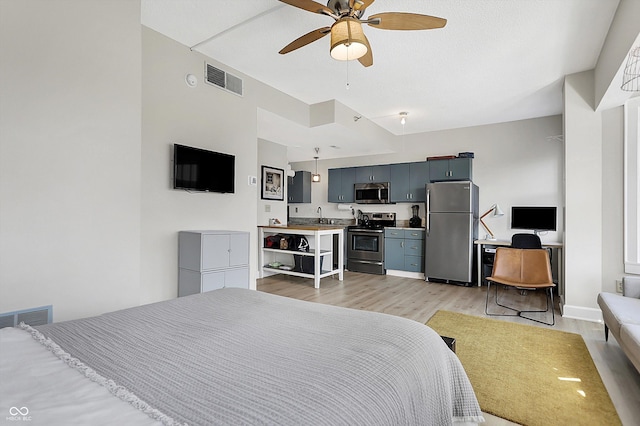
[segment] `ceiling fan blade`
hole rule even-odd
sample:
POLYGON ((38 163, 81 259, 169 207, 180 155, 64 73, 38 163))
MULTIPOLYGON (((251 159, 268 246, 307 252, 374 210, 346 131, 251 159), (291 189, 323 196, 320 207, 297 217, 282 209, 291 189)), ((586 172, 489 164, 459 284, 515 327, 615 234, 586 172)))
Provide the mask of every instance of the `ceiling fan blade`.
POLYGON ((334 12, 332 10, 325 6, 312 0, 278 0, 295 7, 315 13, 323 14, 327 14, 330 16, 334 15, 334 12))
POLYGON ((356 11, 361 10, 363 11, 372 4, 375 0, 350 0, 350 7, 356 11))
POLYGON ((278 52, 281 54, 285 54, 288 53, 313 42, 321 38, 330 33, 331 29, 330 27, 323 27, 310 32, 298 38, 290 43, 278 52))
POLYGON ((387 12, 370 16, 365 22, 375 28, 391 30, 420 30, 440 28, 444 27, 447 23, 447 19, 432 16, 419 14, 398 12, 387 12))
POLYGON ((364 40, 367 47, 367 53, 358 59, 358 60, 364 67, 368 67, 372 65, 373 65, 373 56, 371 46, 366 36, 364 36, 364 40))

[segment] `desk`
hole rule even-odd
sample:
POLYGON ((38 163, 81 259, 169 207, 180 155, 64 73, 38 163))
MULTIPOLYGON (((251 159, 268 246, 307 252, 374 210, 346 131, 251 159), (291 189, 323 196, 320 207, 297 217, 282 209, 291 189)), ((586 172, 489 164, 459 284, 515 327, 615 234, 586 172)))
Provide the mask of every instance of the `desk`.
MULTIPOLYGON (((485 239, 481 240, 475 240, 474 243, 477 248, 477 282, 478 286, 481 286, 483 277, 482 252, 483 246, 487 245, 508 247, 511 246, 511 241, 503 240, 488 240, 485 239)), ((557 257, 558 267, 558 292, 559 296, 563 297, 564 292, 562 258, 562 252, 563 244, 558 242, 542 242, 542 248, 548 248, 557 249, 558 253, 557 257)))

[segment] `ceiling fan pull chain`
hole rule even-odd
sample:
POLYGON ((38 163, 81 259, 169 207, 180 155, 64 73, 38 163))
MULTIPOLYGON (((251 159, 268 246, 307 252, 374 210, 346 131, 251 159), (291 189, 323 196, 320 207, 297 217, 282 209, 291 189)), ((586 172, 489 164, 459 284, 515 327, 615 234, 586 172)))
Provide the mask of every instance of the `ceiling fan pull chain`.
POLYGON ((346 61, 346 65, 347 70, 346 77, 346 90, 349 90, 350 86, 349 79, 349 60, 346 61))

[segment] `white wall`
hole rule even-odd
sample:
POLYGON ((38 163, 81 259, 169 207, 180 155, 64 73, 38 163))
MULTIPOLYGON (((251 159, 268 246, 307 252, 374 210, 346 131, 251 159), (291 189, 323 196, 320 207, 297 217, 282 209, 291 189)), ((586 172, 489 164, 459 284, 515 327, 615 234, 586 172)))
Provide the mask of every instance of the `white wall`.
POLYGON ((140 1, 74 0, 55 2, 22 0, 0 2, 0 166, 0 312, 52 304, 55 321, 74 318, 138 304, 140 291, 140 132, 141 84, 140 1))
MULTIPOLYGON (((562 134, 562 123, 560 115, 536 119, 396 137, 397 146, 402 147, 402 152, 392 155, 361 157, 319 161, 318 170, 323 180, 318 184, 312 184, 312 204, 295 204, 290 212, 292 217, 318 217, 317 207, 322 205, 324 217, 343 218, 352 218, 351 212, 337 210, 337 204, 327 202, 327 168, 420 161, 424 161, 429 156, 456 154, 467 151, 474 152, 473 169, 473 179, 480 189, 480 211, 484 212, 497 202, 506 213, 503 217, 487 219, 487 223, 498 239, 509 239, 514 232, 510 228, 510 207, 514 205, 544 205, 557 206, 559 210, 559 230, 541 236, 543 240, 551 242, 561 240, 562 231, 563 145, 556 137, 562 134)), ((364 211, 396 211, 398 220, 408 220, 411 216, 411 203, 400 203, 393 205, 352 205, 364 211)), ((293 163, 293 169, 315 171, 315 163, 310 162, 293 163)), ((424 217, 424 205, 420 203, 420 216, 424 217)), ((478 234, 482 235, 487 232, 481 229, 478 234)))
MULTIPOLYGON (((255 104, 247 99, 204 83, 203 72, 207 58, 148 28, 143 28, 142 35, 143 48, 142 123, 142 224, 141 245, 142 271, 142 303, 177 297, 177 243, 179 230, 219 229, 251 232, 253 245, 256 237, 257 186, 248 186, 248 175, 257 176, 257 149, 255 104), (172 145, 178 143, 235 155, 235 193, 229 194, 190 192, 172 189, 172 145), (187 73, 193 73, 199 80, 197 87, 189 87, 184 80, 187 73)), ((244 93, 252 93, 251 81, 245 81, 244 93)), ((251 285, 255 288, 255 275, 252 268, 251 285)), ((210 60, 213 65, 228 70, 210 60)))
POLYGON ((602 204, 601 208, 602 224, 602 291, 616 293, 616 280, 620 280, 624 274, 623 251, 623 234, 624 230, 623 223, 623 181, 625 171, 623 165, 623 143, 624 113, 623 106, 602 111, 602 204))
POLYGON ((261 164, 284 169, 287 165, 286 150, 282 146, 266 141, 258 142, 257 122, 258 108, 266 108, 276 114, 303 119, 309 115, 308 106, 210 58, 204 56, 144 26, 142 32, 142 58, 143 68, 142 101, 142 168, 141 303, 163 300, 177 296, 177 238, 179 230, 214 229, 246 231, 251 233, 251 268, 250 287, 254 289, 257 270, 257 224, 268 224, 269 216, 286 220, 286 201, 264 201, 260 199, 261 164), (194 193, 172 189, 172 146, 174 142, 231 154, 236 156, 236 186, 234 194, 194 193), (204 82, 205 61, 243 80, 243 97, 204 82), (187 87, 184 78, 189 72, 198 77, 200 83, 195 87, 187 87), (249 186, 249 176, 257 177, 257 185, 249 186), (271 212, 264 212, 266 204, 270 206, 271 212))
POLYGON ((262 139, 258 139, 258 188, 257 225, 269 225, 269 218, 277 218, 282 224, 287 224, 287 178, 286 174, 287 166, 287 148, 285 146, 262 139), (261 169, 262 165, 284 170, 284 201, 268 200, 261 199, 261 188, 262 182, 261 169))
POLYGON ((566 175, 565 200, 565 208, 566 222, 564 244, 565 274, 565 305, 564 314, 569 317, 598 319, 599 313, 596 307, 597 294, 602 288, 603 218, 603 177, 602 154, 603 150, 602 131, 602 114, 594 111, 594 72, 590 71, 572 75, 565 77, 564 94, 565 112, 564 117, 565 139, 565 171, 566 175))

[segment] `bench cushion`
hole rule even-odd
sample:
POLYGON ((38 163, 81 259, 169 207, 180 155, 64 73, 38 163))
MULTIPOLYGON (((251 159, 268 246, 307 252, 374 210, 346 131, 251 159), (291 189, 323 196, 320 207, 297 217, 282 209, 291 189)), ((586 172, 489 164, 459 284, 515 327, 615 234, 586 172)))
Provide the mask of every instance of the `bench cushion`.
POLYGON ((603 292, 598 295, 598 304, 602 310, 603 318, 605 323, 616 338, 620 342, 620 329, 622 324, 629 324, 640 325, 640 299, 628 297, 612 293, 603 292))
POLYGON ((640 325, 632 324, 623 324, 620 333, 620 344, 625 353, 639 372, 640 370, 640 325))

